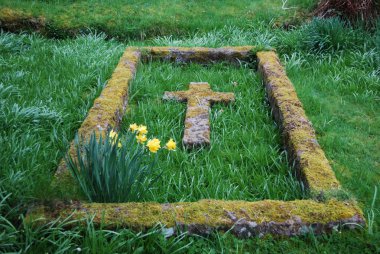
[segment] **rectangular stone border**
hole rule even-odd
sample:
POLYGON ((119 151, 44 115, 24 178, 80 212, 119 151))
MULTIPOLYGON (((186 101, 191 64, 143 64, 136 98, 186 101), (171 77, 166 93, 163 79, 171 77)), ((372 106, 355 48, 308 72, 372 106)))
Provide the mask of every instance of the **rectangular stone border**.
MULTIPOLYGON (((60 202, 46 206, 33 207, 28 214, 28 221, 38 219, 49 220, 56 217, 64 218, 71 215, 76 219, 84 218, 89 215, 94 215, 95 224, 103 223, 111 227, 127 227, 140 230, 146 229, 158 224, 177 230, 186 230, 190 233, 207 234, 214 230, 230 230, 238 236, 245 237, 270 233, 289 236, 303 234, 311 230, 317 233, 328 232, 337 226, 346 224, 351 227, 365 225, 363 213, 354 200, 339 201, 336 197, 343 191, 323 151, 317 142, 315 132, 303 109, 293 86, 274 51, 261 51, 254 55, 254 47, 246 46, 245 47, 203 48, 155 47, 127 48, 107 85, 94 103, 78 132, 82 136, 87 137, 95 130, 102 134, 110 126, 117 129, 126 107, 128 86, 133 79, 139 60, 168 60, 180 63, 196 62, 201 63, 220 61, 235 63, 257 59, 258 69, 263 78, 269 102, 275 119, 281 127, 284 139, 285 148, 296 168, 299 178, 309 190, 314 200, 304 200, 286 201, 266 200, 254 202, 240 201, 205 200, 195 202, 184 202, 165 204, 151 202, 114 204, 87 203, 79 201, 67 204, 60 202)), ((56 174, 58 182, 70 174, 62 161, 56 174)), ((70 152, 76 150, 72 142, 70 152)))

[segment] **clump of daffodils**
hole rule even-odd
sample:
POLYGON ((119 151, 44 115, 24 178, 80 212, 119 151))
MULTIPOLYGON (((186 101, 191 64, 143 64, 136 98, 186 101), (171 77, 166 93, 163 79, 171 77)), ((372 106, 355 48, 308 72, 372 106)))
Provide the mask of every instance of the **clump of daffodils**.
POLYGON ((69 169, 81 190, 90 202, 109 202, 113 203, 124 202, 132 202, 141 201, 154 183, 159 179, 162 169, 155 166, 157 162, 159 150, 165 149, 170 151, 176 149, 176 142, 171 138, 164 146, 158 138, 147 138, 148 129, 145 125, 130 124, 129 131, 122 136, 115 130, 110 130, 103 135, 93 132, 88 140, 83 140, 77 135, 75 140, 76 154, 74 158, 70 152, 65 156, 66 161, 69 169))
MULTIPOLYGON (((143 125, 138 125, 136 123, 130 124, 129 129, 128 130, 136 134, 136 139, 139 144, 144 144, 148 148, 151 153, 157 153, 157 151, 161 149, 161 141, 157 138, 150 139, 148 140, 147 136, 146 136, 148 132, 147 126, 143 125)), ((166 143, 167 144, 163 147, 170 151, 175 150, 176 148, 176 143, 172 138, 166 143)))
MULTIPOLYGON (((129 131, 135 134, 137 136, 135 136, 137 143, 143 145, 148 148, 148 149, 151 153, 155 153, 162 148, 164 148, 170 151, 172 151, 176 150, 176 143, 171 137, 167 142, 164 147, 161 147, 161 141, 157 138, 153 138, 148 140, 147 135, 148 131, 147 126, 143 125, 138 125, 135 123, 129 125, 129 131)), ((113 130, 111 130, 108 135, 111 140, 114 144, 118 138, 118 133, 113 130)), ((120 148, 122 145, 120 141, 118 141, 118 147, 120 148)))

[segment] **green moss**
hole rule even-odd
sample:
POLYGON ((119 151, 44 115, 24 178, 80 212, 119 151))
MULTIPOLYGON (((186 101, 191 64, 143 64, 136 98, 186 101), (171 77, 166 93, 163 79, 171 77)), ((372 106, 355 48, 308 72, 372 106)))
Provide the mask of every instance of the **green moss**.
POLYGON ((189 224, 203 225, 216 228, 228 228, 233 226, 235 222, 227 214, 232 214, 238 219, 245 219, 259 224, 264 223, 284 223, 289 220, 296 217, 305 225, 314 224, 321 224, 336 223, 356 218, 361 218, 356 222, 364 223, 363 215, 360 209, 353 202, 343 202, 333 199, 325 203, 321 203, 310 200, 281 201, 267 200, 255 202, 211 200, 203 200, 196 202, 182 202, 169 204, 147 203, 128 203, 120 204, 78 203, 71 205, 60 206, 59 209, 46 207, 42 209, 39 207, 27 216, 34 219, 41 218, 51 219, 59 216, 63 219, 69 216, 73 213, 73 219, 82 219, 89 215, 95 215, 94 221, 96 225, 102 223, 111 227, 120 226, 128 227, 141 230, 155 226, 158 222, 168 227, 172 227, 178 224, 191 225, 189 224))
POLYGON ((0 20, 1 20, 5 22, 12 22, 17 21, 21 19, 30 19, 31 17, 31 15, 22 11, 9 8, 1 8, 0 11, 0 20))
POLYGON ((74 179, 71 174, 67 169, 60 174, 54 178, 50 186, 54 189, 55 193, 55 198, 59 198, 61 200, 68 200, 77 199, 84 200, 85 198, 78 184, 74 179))

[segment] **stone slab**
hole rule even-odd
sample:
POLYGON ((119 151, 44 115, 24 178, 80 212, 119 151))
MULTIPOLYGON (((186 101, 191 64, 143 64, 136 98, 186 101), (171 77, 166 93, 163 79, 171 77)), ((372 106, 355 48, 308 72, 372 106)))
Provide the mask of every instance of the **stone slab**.
MULTIPOLYGON (((112 128, 117 129, 122 119, 126 108, 128 96, 128 88, 130 83, 133 79, 141 56, 140 52, 134 48, 127 48, 127 49, 122 56, 110 79, 98 98, 96 98, 87 116, 78 130, 78 135, 83 138, 88 138, 94 131, 100 134, 104 134, 108 128, 112 128)), ((65 161, 62 160, 56 172, 56 176, 68 173, 65 161)), ((73 143, 72 141, 69 150, 70 154, 74 157, 76 157, 74 141, 73 143)))
POLYGON ((194 47, 147 47, 141 48, 142 56, 142 61, 151 60, 163 60, 172 61, 178 63, 188 63, 192 62, 205 64, 210 63, 223 61, 235 64, 238 64, 243 61, 251 61, 255 56, 253 52, 254 46, 242 46, 240 47, 228 47, 216 48, 194 47))
POLYGON ((58 203, 37 207, 29 211, 28 220, 40 223, 58 218, 64 219, 70 216, 75 220, 81 220, 93 215, 93 223, 104 228, 131 228, 137 230, 146 230, 159 224, 176 234, 186 231, 190 234, 208 235, 216 230, 229 231, 242 238, 261 236, 268 234, 288 236, 302 235, 311 231, 317 234, 329 232, 340 227, 355 228, 365 224, 361 210, 352 202, 344 202, 333 200, 322 203, 311 200, 280 201, 268 200, 254 202, 240 201, 201 200, 197 202, 183 202, 162 204, 153 202, 139 203, 110 203, 106 204, 77 202, 71 203, 58 203))
POLYGON ((267 94, 275 120, 279 123, 282 128, 284 142, 288 153, 295 164, 298 174, 305 185, 311 192, 314 197, 321 197, 335 193, 339 193, 341 187, 323 151, 318 143, 316 135, 311 123, 308 119, 297 95, 293 85, 287 76, 284 69, 275 53, 270 51, 257 53, 258 61, 258 69, 263 78, 267 94))

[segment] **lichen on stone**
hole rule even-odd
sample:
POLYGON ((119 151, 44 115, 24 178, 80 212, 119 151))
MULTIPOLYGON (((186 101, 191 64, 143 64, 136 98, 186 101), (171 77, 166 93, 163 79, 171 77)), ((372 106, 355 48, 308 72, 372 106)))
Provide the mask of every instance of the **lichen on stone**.
POLYGON ((364 225, 363 213, 354 202, 343 202, 333 199, 324 203, 308 200, 282 201, 268 200, 254 202, 213 200, 201 200, 197 202, 182 202, 167 204, 161 204, 153 202, 139 203, 134 202, 121 204, 113 203, 106 204, 77 202, 37 207, 29 212, 27 221, 50 220, 55 218, 66 219, 69 215, 73 219, 80 220, 93 215, 93 221, 95 225, 102 225, 109 228, 126 227, 138 230, 144 230, 153 227, 159 223, 167 228, 186 229, 189 233, 206 235, 215 230, 230 231, 241 237, 257 236, 261 234, 300 235, 312 230, 316 233, 329 232, 335 227, 345 223, 352 223, 349 225, 364 225))
POLYGON ((182 102, 187 102, 187 108, 185 120, 185 129, 183 139, 183 143, 185 147, 190 148, 198 147, 208 145, 210 144, 210 134, 209 111, 212 103, 220 102, 227 103, 234 101, 234 93, 229 93, 215 92, 211 90, 210 85, 206 82, 191 82, 189 86, 189 90, 185 91, 165 92, 163 99, 168 100, 176 100, 182 102))
POLYGON ((214 48, 194 47, 190 48, 182 47, 144 47, 140 49, 145 53, 141 56, 144 61, 151 59, 172 61, 178 63, 187 63, 191 62, 200 63, 205 63, 203 64, 212 63, 218 61, 223 61, 238 64, 242 61, 250 61, 254 55, 252 52, 253 46, 242 46, 240 47, 230 47, 214 48))
POLYGON ((259 63, 258 67, 263 77, 269 99, 273 112, 275 118, 282 128, 285 144, 288 151, 297 168, 301 178, 314 196, 318 196, 326 192, 334 191, 340 189, 340 185, 323 151, 319 145, 313 128, 304 111, 291 82, 287 76, 277 56, 274 52, 258 52, 257 55, 259 63))

